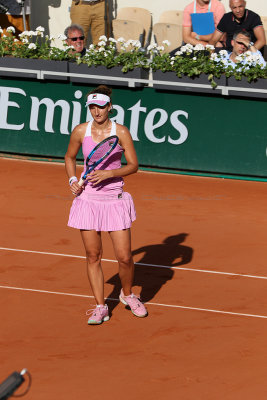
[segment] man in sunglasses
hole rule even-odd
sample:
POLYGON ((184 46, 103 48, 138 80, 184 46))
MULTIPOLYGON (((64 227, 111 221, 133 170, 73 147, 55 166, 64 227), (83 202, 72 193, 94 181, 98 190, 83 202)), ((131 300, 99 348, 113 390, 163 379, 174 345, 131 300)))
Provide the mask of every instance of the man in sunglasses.
POLYGON ((85 37, 84 32, 82 27, 76 24, 72 24, 65 29, 64 34, 67 37, 66 42, 69 46, 73 46, 73 53, 80 53, 82 57, 83 56, 84 56, 86 52, 85 43, 85 37))
POLYGON ((225 47, 227 51, 232 51, 232 41, 234 33, 238 30, 243 29, 250 33, 252 40, 255 44, 256 49, 262 50, 266 42, 265 34, 262 22, 260 16, 254 12, 250 10, 246 9, 246 0, 230 0, 229 5, 231 12, 226 13, 221 19, 209 42, 209 44, 216 46, 217 42, 218 42, 222 39, 223 35, 226 35, 226 40, 225 47))
POLYGON ((249 32, 242 30, 234 33, 233 38, 231 42, 233 50, 223 57, 225 61, 225 67, 231 66, 235 69, 239 63, 249 66, 252 65, 260 65, 262 69, 267 65, 261 53, 255 46, 253 42, 251 42, 251 36, 249 32))

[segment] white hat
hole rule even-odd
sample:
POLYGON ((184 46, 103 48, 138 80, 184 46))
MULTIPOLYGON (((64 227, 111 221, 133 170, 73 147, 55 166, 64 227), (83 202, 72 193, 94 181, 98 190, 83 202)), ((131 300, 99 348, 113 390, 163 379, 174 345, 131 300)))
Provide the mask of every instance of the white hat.
POLYGON ((90 94, 87 98, 86 106, 93 104, 95 104, 101 106, 105 106, 106 104, 110 102, 110 97, 106 95, 98 93, 92 93, 94 94, 90 94))

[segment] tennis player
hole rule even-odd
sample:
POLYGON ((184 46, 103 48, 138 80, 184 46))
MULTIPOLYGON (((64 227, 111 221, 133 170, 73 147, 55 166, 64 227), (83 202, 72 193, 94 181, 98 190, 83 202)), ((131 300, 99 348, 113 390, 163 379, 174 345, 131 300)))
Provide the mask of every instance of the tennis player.
POLYGON ((71 191, 75 196, 70 212, 68 226, 75 228, 80 230, 86 253, 89 280, 96 302, 96 307, 92 310, 88 310, 89 315, 88 324, 100 324, 104 321, 109 320, 109 310, 104 298, 104 278, 101 264, 102 248, 101 231, 109 231, 119 268, 119 274, 122 287, 119 298, 122 303, 129 306, 133 314, 138 317, 143 317, 147 316, 147 310, 138 297, 131 292, 134 274, 134 266, 131 249, 131 224, 136 218, 135 208, 131 195, 123 190, 123 177, 138 172, 138 162, 132 139, 129 130, 124 126, 109 120, 109 114, 112 107, 111 96, 112 90, 106 86, 101 85, 89 93, 86 104, 90 109, 93 120, 79 125, 73 130, 65 157, 65 165, 71 191), (94 171, 90 173, 82 187, 78 183, 76 175, 76 156, 81 146, 85 160, 94 147, 100 142, 108 137, 114 135, 118 136, 119 140, 118 144, 108 157, 98 165, 94 171), (121 165, 121 158, 124 153, 127 165, 121 165))

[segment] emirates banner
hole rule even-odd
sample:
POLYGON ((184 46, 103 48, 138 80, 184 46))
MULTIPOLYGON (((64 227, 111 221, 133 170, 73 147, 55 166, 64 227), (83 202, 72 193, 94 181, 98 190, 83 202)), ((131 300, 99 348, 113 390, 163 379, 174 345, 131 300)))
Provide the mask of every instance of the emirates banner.
MULTIPOLYGON (((227 97, 203 94, 156 90, 149 87, 143 88, 113 88, 113 111, 111 119, 128 127, 132 135, 137 152, 140 166, 163 169, 203 173, 228 174, 263 178, 267 177, 267 134, 264 119, 267 109, 266 101, 257 99, 227 97)), ((86 94, 96 86, 87 86, 70 83, 32 80, 0 79, 0 152, 32 156, 63 158, 67 149, 70 133, 77 124, 87 121, 92 117, 85 106, 86 94)))

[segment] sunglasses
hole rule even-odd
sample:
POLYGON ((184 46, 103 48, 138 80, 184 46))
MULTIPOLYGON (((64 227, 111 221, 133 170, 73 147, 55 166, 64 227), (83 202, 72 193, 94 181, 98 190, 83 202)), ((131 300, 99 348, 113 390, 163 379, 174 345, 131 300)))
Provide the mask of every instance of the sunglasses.
POLYGON ((67 38, 72 41, 77 41, 78 39, 82 41, 83 39, 84 41, 85 36, 78 36, 80 37, 67 38))
POLYGON ((247 48, 247 46, 242 42, 236 41, 236 43, 239 43, 237 44, 242 45, 247 48))

